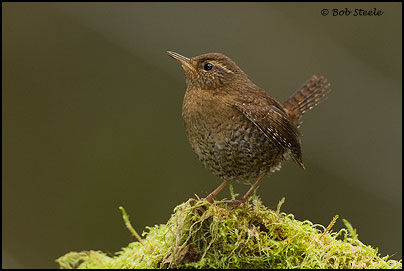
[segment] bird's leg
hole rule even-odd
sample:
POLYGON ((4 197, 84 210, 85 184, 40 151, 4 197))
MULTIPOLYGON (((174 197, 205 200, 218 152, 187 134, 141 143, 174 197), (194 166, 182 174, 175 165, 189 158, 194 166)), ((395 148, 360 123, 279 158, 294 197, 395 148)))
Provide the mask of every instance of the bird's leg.
POLYGON ((245 194, 240 200, 234 200, 230 202, 231 205, 236 206, 241 205, 239 204, 245 203, 249 195, 257 188, 264 176, 266 176, 267 172, 264 172, 260 174, 255 182, 245 194))
POLYGON ((215 198, 215 197, 229 182, 230 181, 224 180, 217 188, 208 195, 205 199, 211 203, 213 202, 213 198, 215 198))
POLYGON ((267 173, 268 172, 264 172, 262 173, 258 176, 258 177, 256 181, 250 188, 242 198, 241 201, 245 202, 248 197, 258 186, 263 178, 267 173))

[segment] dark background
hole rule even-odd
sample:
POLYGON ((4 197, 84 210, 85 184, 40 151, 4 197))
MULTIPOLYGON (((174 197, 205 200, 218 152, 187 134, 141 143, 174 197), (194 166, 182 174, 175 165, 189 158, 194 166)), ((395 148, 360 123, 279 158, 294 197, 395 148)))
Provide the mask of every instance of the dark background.
MULTIPOLYGON (((2 266, 6 268, 56 268, 55 259, 70 251, 97 250, 116 252, 134 239, 125 227, 118 206, 123 205, 131 217, 132 224, 140 233, 147 226, 166 222, 175 206, 195 195, 204 197, 220 183, 197 159, 185 137, 181 109, 185 86, 184 74, 179 64, 165 54, 168 49, 190 57, 209 52, 220 52, 229 56, 259 85, 280 101, 285 101, 311 74, 324 75, 331 81, 333 90, 327 101, 305 115, 302 127, 305 172, 292 162, 284 163, 281 171, 265 178, 258 192, 267 206, 274 208, 282 197, 287 197, 282 211, 294 213, 296 218, 327 225, 335 214, 341 215, 333 231, 343 228, 342 218, 348 219, 357 230, 363 243, 378 247, 382 255, 394 254, 393 259, 402 258, 402 75, 402 3, 330 3, 326 4, 264 3, 58 3, 2 3, 2 18, 2 129, 3 165, 2 200, 2 266), (346 8, 382 9, 382 16, 321 16, 321 9, 346 8)), ((249 188, 242 184, 235 184, 235 191, 241 194, 249 188)), ((218 198, 228 197, 230 192, 226 188, 218 198)))

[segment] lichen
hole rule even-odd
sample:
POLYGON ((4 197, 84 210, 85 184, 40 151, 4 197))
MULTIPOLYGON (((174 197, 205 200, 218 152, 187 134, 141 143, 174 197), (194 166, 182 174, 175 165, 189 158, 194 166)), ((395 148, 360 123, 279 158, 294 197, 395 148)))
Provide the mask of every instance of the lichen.
POLYGON ((328 227, 313 223, 307 220, 303 221, 296 220, 293 215, 280 212, 283 198, 275 211, 265 207, 257 196, 252 196, 247 204, 237 207, 233 207, 225 200, 212 203, 198 199, 190 199, 176 207, 169 221, 165 224, 147 227, 143 235, 142 242, 133 242, 111 257, 100 251, 71 252, 57 259, 60 268, 218 268, 352 268, 402 268, 402 262, 380 256, 377 249, 360 242, 355 229, 344 219, 346 227, 336 232, 331 231, 337 217, 333 219, 328 227))

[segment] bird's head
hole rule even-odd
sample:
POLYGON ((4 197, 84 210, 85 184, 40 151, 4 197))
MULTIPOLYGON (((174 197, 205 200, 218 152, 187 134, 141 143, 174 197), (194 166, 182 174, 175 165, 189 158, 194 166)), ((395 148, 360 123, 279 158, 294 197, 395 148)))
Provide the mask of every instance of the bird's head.
POLYGON ((219 53, 210 53, 190 58, 188 58, 172 51, 167 51, 168 55, 180 62, 185 72, 188 89, 195 89, 216 90, 247 79, 246 75, 237 65, 237 64, 228 57, 219 53))

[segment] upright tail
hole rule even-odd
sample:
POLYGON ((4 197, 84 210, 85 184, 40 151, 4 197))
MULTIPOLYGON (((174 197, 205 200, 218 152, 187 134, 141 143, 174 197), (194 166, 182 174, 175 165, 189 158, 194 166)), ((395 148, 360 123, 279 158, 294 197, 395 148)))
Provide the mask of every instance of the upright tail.
POLYGON ((314 75, 309 79, 289 98, 283 103, 284 108, 287 112, 289 116, 296 126, 299 127, 302 122, 302 117, 305 112, 311 109, 326 99, 327 94, 331 91, 330 86, 327 79, 322 76, 318 77, 314 75))

